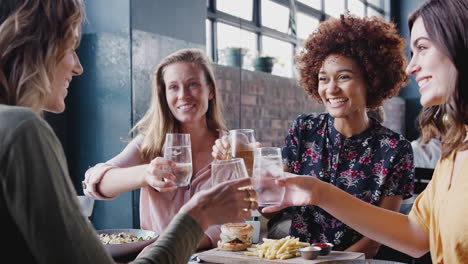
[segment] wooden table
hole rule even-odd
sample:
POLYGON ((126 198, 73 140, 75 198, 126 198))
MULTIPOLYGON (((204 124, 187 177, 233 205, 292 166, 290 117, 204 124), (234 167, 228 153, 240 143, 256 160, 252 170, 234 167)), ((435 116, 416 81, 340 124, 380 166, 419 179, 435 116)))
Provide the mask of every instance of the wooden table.
POLYGON ((278 263, 301 264, 310 264, 319 263, 324 261, 339 260, 365 259, 364 253, 348 252, 336 251, 332 251, 329 255, 325 256, 320 256, 314 260, 306 260, 300 257, 293 258, 284 260, 269 260, 261 258, 254 256, 248 256, 243 253, 246 251, 240 251, 236 252, 219 250, 218 248, 213 249, 198 253, 198 257, 202 260, 209 263, 241 264, 251 264, 255 263, 262 264, 278 263))

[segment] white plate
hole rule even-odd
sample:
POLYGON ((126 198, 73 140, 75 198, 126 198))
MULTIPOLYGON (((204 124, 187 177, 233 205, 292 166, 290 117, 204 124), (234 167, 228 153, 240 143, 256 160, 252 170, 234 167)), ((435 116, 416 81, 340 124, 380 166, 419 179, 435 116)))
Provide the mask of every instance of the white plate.
POLYGON ((158 235, 153 231, 138 229, 108 229, 104 230, 97 230, 98 234, 104 233, 109 234, 117 234, 119 233, 132 234, 136 236, 145 238, 149 236, 153 239, 148 240, 130 243, 118 244, 106 244, 104 245, 113 258, 120 257, 132 254, 136 254, 140 252, 143 248, 152 243, 157 239, 158 235))

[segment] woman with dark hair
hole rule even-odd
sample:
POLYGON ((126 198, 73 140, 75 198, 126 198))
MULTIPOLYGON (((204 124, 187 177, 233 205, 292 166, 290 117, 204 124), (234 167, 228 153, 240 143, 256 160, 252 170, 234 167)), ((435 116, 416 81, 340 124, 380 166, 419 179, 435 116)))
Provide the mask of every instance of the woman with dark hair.
POLYGON ((407 68, 407 74, 415 75, 421 95, 421 102, 424 108, 420 120, 421 131, 425 140, 433 136, 441 138, 442 156, 436 167, 431 181, 426 188, 417 198, 409 215, 404 215, 370 205, 331 185, 310 177, 299 176, 281 179, 277 184, 288 187, 286 198, 281 206, 264 208, 262 212, 272 212, 291 205, 317 205, 364 235, 412 256, 419 257, 430 250, 433 263, 468 263, 468 173, 468 130, 467 47, 468 2, 464 0, 430 0, 414 12, 409 19, 411 38, 412 59, 407 68))
MULTIPOLYGON (((3 235, 6 242, 2 247, 1 263, 113 263, 112 259, 100 241, 95 231, 82 214, 68 173, 65 154, 54 132, 41 116, 43 111, 59 113, 64 111, 67 90, 72 78, 84 72, 75 51, 81 37, 81 28, 84 12, 82 0, 1 0, 0 5, 0 202, 3 235)), ((209 226, 224 223, 234 219, 250 217, 251 213, 248 209, 255 210, 258 205, 250 199, 255 197, 255 192, 238 189, 250 185, 250 178, 224 183, 213 188, 198 192, 181 208, 164 233, 134 263, 186 263, 197 247, 209 226)))
MULTIPOLYGON (((395 211, 399 210, 402 200, 412 196, 413 180, 413 159, 411 145, 404 137, 381 125, 379 121, 369 116, 368 110, 377 109, 388 99, 398 94, 399 89, 409 80, 404 70, 406 65, 403 49, 405 41, 398 35, 394 24, 386 22, 379 18, 360 18, 349 15, 343 15, 339 18, 333 18, 320 24, 317 30, 311 34, 304 44, 304 50, 296 59, 300 76, 299 82, 309 96, 326 107, 327 112, 318 115, 306 114, 298 116, 289 130, 282 153, 287 171, 297 174, 319 179, 337 187, 368 203, 395 211)), ((365 253, 367 257, 373 257, 381 246, 376 242, 363 236, 322 209, 314 206, 288 207, 283 213, 291 214, 291 224, 289 234, 309 243, 328 242, 334 243, 334 249, 365 253)), ((212 155, 217 156, 216 149, 212 155)))

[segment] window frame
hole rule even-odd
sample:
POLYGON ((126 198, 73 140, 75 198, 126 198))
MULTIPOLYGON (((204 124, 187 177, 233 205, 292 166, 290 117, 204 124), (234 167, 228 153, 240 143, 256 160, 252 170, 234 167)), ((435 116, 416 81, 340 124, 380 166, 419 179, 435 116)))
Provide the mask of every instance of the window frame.
MULTIPOLYGON (((292 59, 295 55, 295 52, 301 45, 304 40, 296 36, 293 36, 290 32, 284 33, 262 25, 262 21, 261 10, 262 0, 253 0, 252 17, 252 21, 246 20, 236 16, 235 16, 216 9, 217 0, 207 0, 207 15, 206 19, 211 21, 211 38, 210 40, 211 50, 208 51, 214 63, 218 63, 217 24, 219 22, 253 32, 256 36, 257 40, 257 46, 255 51, 260 53, 263 51, 262 44, 262 35, 277 39, 281 41, 287 42, 293 45, 293 50, 292 59)), ((319 19, 319 23, 324 21, 331 17, 325 12, 326 0, 321 0, 321 10, 316 9, 297 0, 294 0, 296 7, 296 11, 319 19)), ((390 0, 382 0, 382 7, 378 7, 370 3, 366 0, 359 0, 364 4, 365 12, 365 16, 369 7, 372 8, 382 15, 384 20, 389 21, 390 15, 390 0)), ((268 0, 275 3, 291 9, 290 0, 268 0)), ((344 0, 345 4, 344 7, 346 11, 348 8, 348 0, 344 0)), ((294 68, 294 60, 292 64, 294 68)))

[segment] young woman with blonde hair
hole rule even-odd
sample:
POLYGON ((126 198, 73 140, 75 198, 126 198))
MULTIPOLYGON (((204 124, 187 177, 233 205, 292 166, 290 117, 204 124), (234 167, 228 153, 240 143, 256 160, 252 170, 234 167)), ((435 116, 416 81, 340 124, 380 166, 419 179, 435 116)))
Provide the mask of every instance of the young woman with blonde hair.
MULTIPOLYGON (((210 176, 211 172, 209 165, 212 160, 211 149, 221 132, 226 129, 221 112, 221 101, 210 61, 202 51, 195 49, 183 49, 167 56, 158 66, 154 76, 151 105, 148 111, 133 129, 138 134, 121 153, 107 162, 98 164, 86 172, 84 184, 84 193, 97 199, 112 199, 125 192, 141 188, 140 199, 140 220, 142 228, 162 232, 180 208, 184 204, 197 192, 211 186, 210 176), (190 133, 193 162, 193 174, 189 188, 178 187, 173 183, 174 175, 164 170, 164 166, 170 166, 170 162, 163 158, 163 147, 166 133, 190 133)), ((207 236, 200 245, 200 248, 215 246, 219 237, 220 229, 212 226, 207 232, 207 236)))

